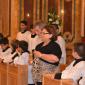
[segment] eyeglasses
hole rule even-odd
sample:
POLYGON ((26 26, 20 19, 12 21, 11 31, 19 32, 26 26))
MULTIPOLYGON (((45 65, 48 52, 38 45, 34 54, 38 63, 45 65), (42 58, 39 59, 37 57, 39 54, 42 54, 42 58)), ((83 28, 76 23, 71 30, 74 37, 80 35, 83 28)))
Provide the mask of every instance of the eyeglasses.
POLYGON ((46 34, 51 34, 49 33, 41 32, 41 34, 45 35, 46 34))

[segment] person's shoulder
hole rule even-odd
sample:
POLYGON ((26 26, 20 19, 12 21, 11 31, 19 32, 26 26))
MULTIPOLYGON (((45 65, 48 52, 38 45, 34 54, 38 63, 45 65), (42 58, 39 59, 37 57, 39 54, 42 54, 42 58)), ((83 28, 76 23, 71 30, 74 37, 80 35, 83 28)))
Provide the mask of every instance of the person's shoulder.
POLYGON ((51 41, 51 44, 54 45, 60 45, 55 41, 51 41))
POLYGON ((26 31, 27 34, 31 34, 31 32, 30 31, 26 31))
POLYGON ((58 40, 62 40, 65 41, 63 37, 64 36, 58 36, 57 38, 58 40))
POLYGON ((22 52, 22 56, 29 56, 29 53, 28 52, 24 52, 23 54, 22 52))
POLYGON ((85 61, 80 61, 77 65, 77 67, 81 68, 85 68, 85 61))
POLYGON ((21 34, 21 32, 20 30, 17 34, 17 35, 21 34))

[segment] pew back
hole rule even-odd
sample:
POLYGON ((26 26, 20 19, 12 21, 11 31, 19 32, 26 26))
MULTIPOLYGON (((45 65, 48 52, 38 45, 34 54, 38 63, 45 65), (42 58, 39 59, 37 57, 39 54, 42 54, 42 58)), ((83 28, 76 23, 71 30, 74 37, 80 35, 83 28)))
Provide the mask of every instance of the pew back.
POLYGON ((52 76, 49 74, 48 74, 44 76, 43 79, 43 85, 76 85, 76 84, 73 80, 69 79, 62 79, 58 80, 53 78, 53 74, 52 76))
POLYGON ((12 65, 8 64, 0 63, 0 85, 27 85, 28 81, 28 65, 12 65))

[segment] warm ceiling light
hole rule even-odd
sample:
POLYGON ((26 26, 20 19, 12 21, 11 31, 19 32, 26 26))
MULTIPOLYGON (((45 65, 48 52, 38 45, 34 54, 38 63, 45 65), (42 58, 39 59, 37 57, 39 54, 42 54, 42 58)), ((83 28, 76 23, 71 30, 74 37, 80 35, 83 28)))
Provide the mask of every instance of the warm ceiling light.
POLYGON ((62 14, 64 14, 64 10, 62 8, 61 13, 62 14))
POLYGON ((27 16, 28 17, 31 15, 28 13, 27 16))

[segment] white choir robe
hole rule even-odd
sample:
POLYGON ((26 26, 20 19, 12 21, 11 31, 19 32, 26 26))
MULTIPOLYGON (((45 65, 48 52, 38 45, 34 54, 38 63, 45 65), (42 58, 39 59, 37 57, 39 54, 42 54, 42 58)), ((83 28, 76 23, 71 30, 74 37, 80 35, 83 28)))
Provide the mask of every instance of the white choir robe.
POLYGON ((28 45, 29 43, 28 49, 31 53, 33 49, 34 50, 36 46, 42 42, 40 38, 39 38, 37 34, 34 38, 31 38, 31 33, 28 37, 28 45))
MULTIPOLYGON (((12 53, 14 54, 10 54, 6 56, 6 57, 3 61, 4 63, 8 63, 14 61, 12 59, 14 56, 15 54, 16 56, 17 52, 12 53)), ((17 55, 16 57, 18 57, 17 55)))
POLYGON ((20 41, 23 40, 27 42, 28 42, 28 38, 29 34, 32 34, 28 31, 27 31, 24 33, 18 32, 17 35, 16 39, 20 41))
POLYGON ((32 65, 29 65, 28 68, 28 84, 34 84, 32 76, 32 71, 31 73, 32 68, 32 65))
POLYGON ((19 56, 14 59, 14 64, 24 65, 28 64, 29 57, 29 53, 27 52, 22 53, 20 56, 19 56))
POLYGON ((2 50, 0 53, 0 59, 5 59, 7 55, 11 54, 12 50, 13 49, 9 48, 7 50, 3 52, 2 50))
POLYGON ((60 63, 65 64, 66 64, 66 47, 64 38, 60 36, 58 36, 57 39, 57 41, 56 41, 59 45, 61 49, 62 53, 60 61, 60 63))
POLYGON ((85 85, 85 76, 83 77, 82 78, 79 82, 79 85, 85 85))
POLYGON ((28 81, 29 84, 33 84, 32 73, 31 74, 32 65, 29 65, 28 63, 29 59, 29 54, 26 52, 24 53, 20 56, 15 58, 14 60, 14 64, 24 65, 28 64, 28 81))
POLYGON ((73 65, 75 61, 75 59, 62 73, 61 79, 73 79, 77 84, 77 81, 81 78, 79 77, 85 76, 85 61, 81 61, 74 66, 73 65))

